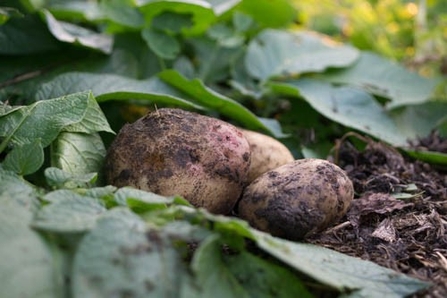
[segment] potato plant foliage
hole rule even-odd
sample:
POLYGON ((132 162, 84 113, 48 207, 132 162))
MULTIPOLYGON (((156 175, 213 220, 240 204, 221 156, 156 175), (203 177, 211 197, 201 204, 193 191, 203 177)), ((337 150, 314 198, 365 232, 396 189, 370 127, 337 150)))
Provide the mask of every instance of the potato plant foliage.
MULTIPOLYGON (((119 128, 150 111, 163 107, 176 107, 223 119, 242 128, 263 132, 283 141, 296 157, 326 157, 333 137, 352 130, 369 135, 406 150, 407 139, 427 135, 433 128, 447 134, 447 104, 435 78, 423 78, 384 58, 304 29, 292 29, 298 13, 288 1, 247 0, 109 1, 7 0, 0 3, 0 275, 0 288, 3 297, 310 297, 320 290, 345 296, 404 297, 424 288, 427 284, 369 262, 353 258, 321 247, 280 239, 254 229, 241 219, 215 215, 193 207, 179 196, 164 196, 128 187, 119 188, 105 184, 102 170, 107 149, 119 128), (313 143, 300 138, 300 132, 310 128, 317 130, 313 143)), ((436 155, 432 162, 446 164, 446 155, 436 155)), ((433 157, 429 152, 419 156, 433 157)))

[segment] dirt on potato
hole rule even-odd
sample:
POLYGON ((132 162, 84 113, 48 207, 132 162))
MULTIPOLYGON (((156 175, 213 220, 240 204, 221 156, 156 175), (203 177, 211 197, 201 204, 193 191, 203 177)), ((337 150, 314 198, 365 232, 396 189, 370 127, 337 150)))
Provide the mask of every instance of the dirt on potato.
MULTIPOLYGON (((344 169, 353 182, 356 196, 348 213, 338 224, 322 233, 313 235, 305 239, 309 242, 327 247, 349 255, 372 261, 378 264, 432 283, 431 287, 412 296, 416 297, 447 297, 447 174, 446 170, 404 156, 395 149, 379 142, 367 140, 367 147, 363 150, 359 150, 346 138, 340 141, 331 159, 344 169)), ((447 140, 442 138, 436 133, 432 133, 429 137, 412 142, 412 147, 447 153, 447 140)))
POLYGON ((302 240, 307 234, 319 231, 331 225, 342 217, 349 207, 354 195, 352 183, 341 169, 332 163, 319 159, 300 159, 269 171, 260 176, 245 188, 241 199, 238 204, 238 215, 249 222, 253 227, 279 237, 291 240, 302 240))
POLYGON ((242 133, 234 126, 221 120, 178 109, 170 109, 164 108, 148 114, 131 124, 127 124, 122 128, 110 147, 107 153, 104 172, 107 182, 118 187, 130 186, 168 196, 173 195, 181 195, 195 206, 205 208, 214 213, 227 214, 231 211, 241 193, 245 183, 250 163, 250 154, 249 145, 242 133))

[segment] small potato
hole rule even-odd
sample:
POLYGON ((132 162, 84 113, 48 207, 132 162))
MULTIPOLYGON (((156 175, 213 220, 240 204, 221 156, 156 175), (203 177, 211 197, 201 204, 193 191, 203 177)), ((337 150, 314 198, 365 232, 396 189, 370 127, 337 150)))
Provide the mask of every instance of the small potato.
POLYGON ((163 195, 181 195, 195 206, 205 208, 214 213, 227 214, 232 210, 244 188, 250 163, 250 152, 249 145, 242 132, 232 125, 221 120, 178 109, 159 109, 134 122, 123 127, 111 145, 106 156, 105 169, 105 177, 107 182, 118 187, 131 186, 163 195))
POLYGON ((240 217, 248 221, 253 227, 276 236, 292 240, 300 240, 310 233, 322 230, 333 224, 346 213, 354 196, 354 192, 352 183, 343 170, 337 166, 327 161, 319 159, 300 159, 263 174, 246 187, 238 206, 238 212, 240 217))
POLYGON ((250 183, 264 173, 287 163, 294 161, 294 157, 286 146, 272 137, 256 132, 248 130, 242 130, 242 131, 250 146, 251 154, 251 163, 247 179, 247 183, 250 183))

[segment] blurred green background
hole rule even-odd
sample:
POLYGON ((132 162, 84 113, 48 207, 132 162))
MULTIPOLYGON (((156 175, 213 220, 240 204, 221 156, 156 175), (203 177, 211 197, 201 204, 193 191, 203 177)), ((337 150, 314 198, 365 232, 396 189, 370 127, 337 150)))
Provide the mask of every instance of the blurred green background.
POLYGON ((425 76, 447 75, 447 0, 424 0, 416 1, 394 0, 340 0, 336 1, 328 0, 317 1, 309 0, 294 0, 293 3, 300 12, 296 26, 308 28, 330 35, 341 41, 350 43, 363 50, 371 50, 394 60, 401 62, 409 68, 414 70, 425 76))

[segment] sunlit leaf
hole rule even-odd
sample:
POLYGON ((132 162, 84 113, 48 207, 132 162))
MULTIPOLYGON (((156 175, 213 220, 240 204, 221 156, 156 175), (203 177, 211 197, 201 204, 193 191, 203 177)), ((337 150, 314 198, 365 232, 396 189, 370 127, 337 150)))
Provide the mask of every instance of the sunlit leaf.
POLYGON ((371 93, 387 98, 391 100, 387 105, 389 109, 404 105, 419 104, 428 101, 434 93, 438 80, 424 78, 415 73, 413 73, 401 66, 377 55, 372 53, 363 52, 357 62, 349 68, 339 70, 335 70, 323 75, 322 78, 326 79, 332 82, 358 86, 371 93))
POLYGON ((353 128, 366 133, 397 146, 407 145, 407 137, 401 133, 391 117, 371 95, 359 89, 345 86, 336 87, 324 82, 306 79, 299 80, 289 81, 286 83, 272 83, 271 85, 275 91, 281 94, 285 94, 297 96, 302 96, 313 108, 326 117, 345 126, 353 128))
POLYGON ((263 31, 255 38, 250 43, 245 58, 245 66, 252 77, 259 79, 263 81, 272 77, 285 76, 295 76, 304 73, 323 71, 330 67, 345 67, 353 63, 359 56, 358 50, 350 46, 338 44, 326 37, 320 36, 314 33, 306 32, 291 33, 284 31, 268 29, 263 31))
POLYGON ((212 23, 216 18, 212 5, 208 1, 200 0, 173 0, 169 1, 151 0, 138 0, 137 4, 140 10, 143 14, 147 25, 151 24, 153 18, 163 13, 170 12, 186 15, 191 14, 194 25, 190 27, 183 27, 182 33, 186 35, 196 35, 204 32, 212 23))
POLYGON ((250 0, 243 0, 238 7, 241 11, 250 16, 258 23, 263 27, 285 27, 295 20, 297 17, 297 13, 293 5, 290 1, 286 0, 258 0, 254 1, 250 0))

